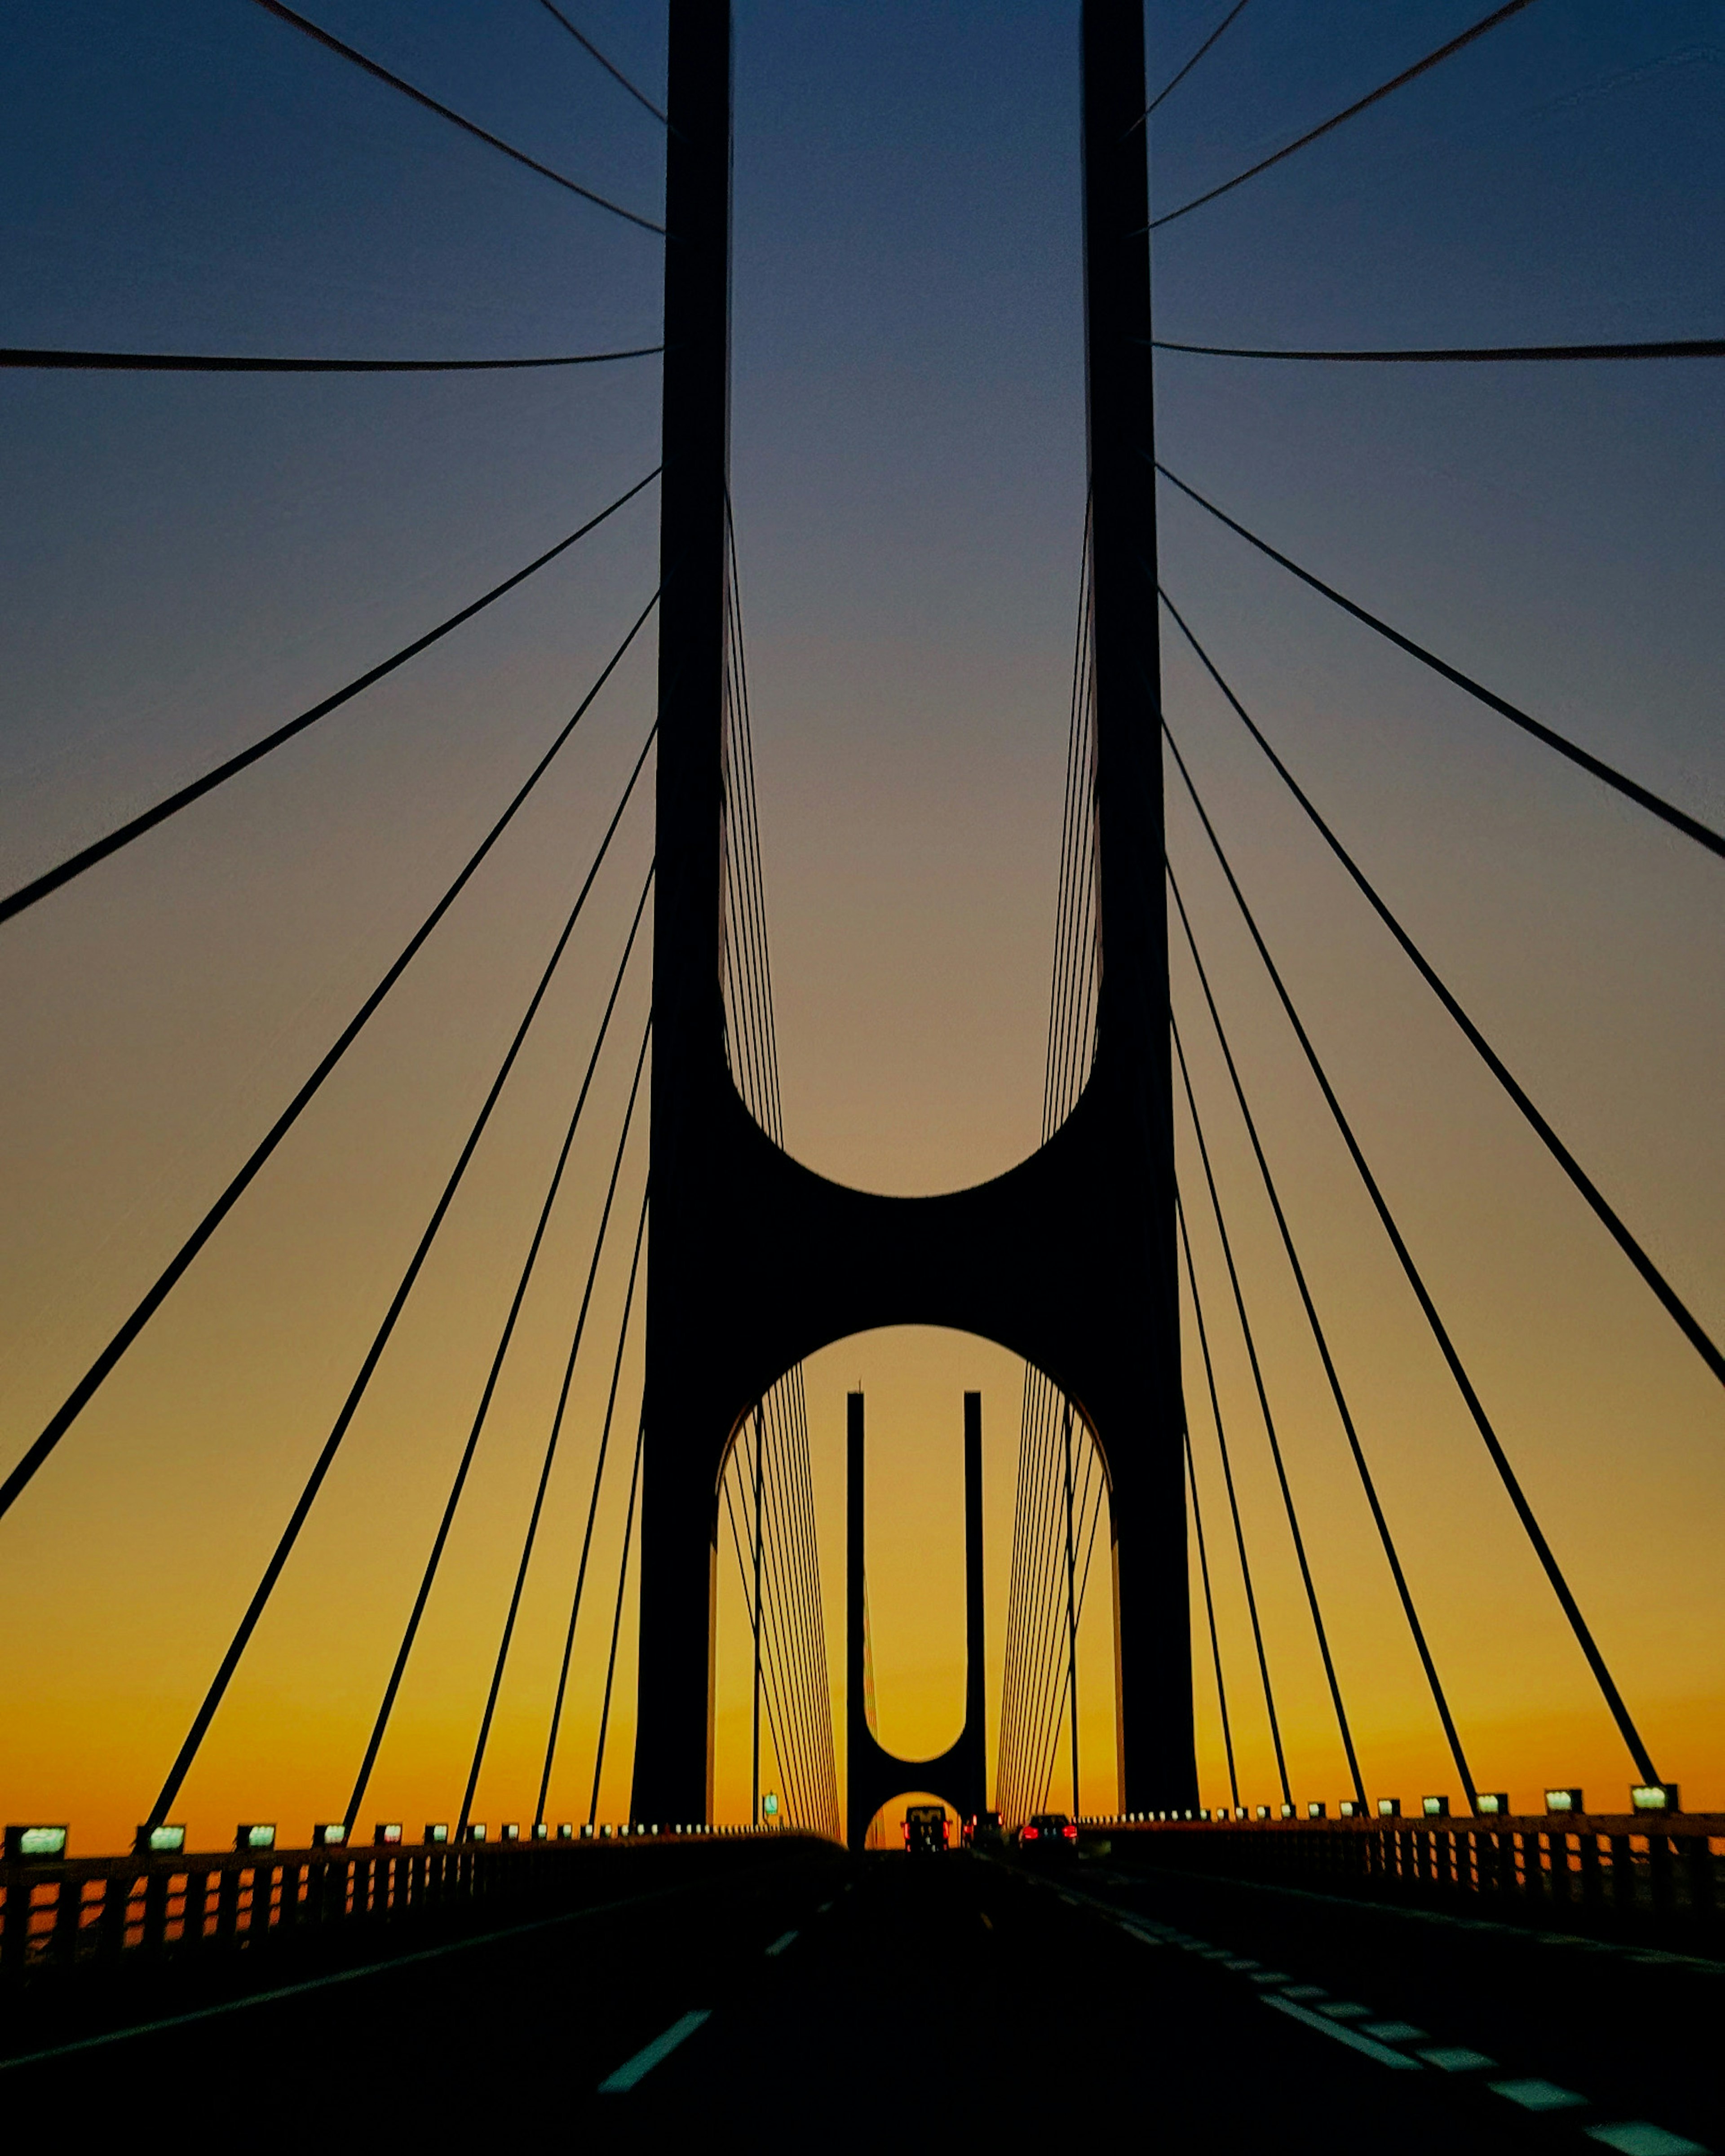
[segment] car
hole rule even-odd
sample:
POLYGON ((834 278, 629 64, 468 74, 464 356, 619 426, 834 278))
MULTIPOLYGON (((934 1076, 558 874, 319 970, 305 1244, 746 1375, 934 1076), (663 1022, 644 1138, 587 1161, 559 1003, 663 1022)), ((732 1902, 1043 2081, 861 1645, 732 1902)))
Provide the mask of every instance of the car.
POLYGON ((911 1855, 944 1853, 949 1847, 949 1822, 944 1806, 938 1804, 909 1805, 902 1824, 906 1851, 911 1855))
POLYGON ((1005 1840, 1000 1814, 997 1811, 983 1811, 966 1818, 962 1829, 962 1844, 967 1849, 1001 1845, 1005 1840))
POLYGON ((1039 1814, 1029 1819, 1019 1830, 1018 1839, 1020 1850, 1028 1855, 1051 1857, 1076 1854, 1078 1835, 1077 1828, 1065 1814, 1039 1814))

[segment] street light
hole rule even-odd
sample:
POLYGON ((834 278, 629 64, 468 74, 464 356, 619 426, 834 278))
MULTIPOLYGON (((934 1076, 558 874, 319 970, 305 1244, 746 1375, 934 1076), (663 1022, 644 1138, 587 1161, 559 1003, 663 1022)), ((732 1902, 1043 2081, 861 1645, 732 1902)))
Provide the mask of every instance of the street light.
POLYGON ((1630 1791, 1631 1810, 1636 1811, 1676 1812, 1681 1810, 1679 1784, 1633 1785, 1630 1791))
POLYGON ((275 1847, 277 1830, 275 1823, 261 1824, 249 1823, 239 1825, 235 1832, 235 1850, 240 1852, 272 1850, 275 1847))
POLYGON ((8 1861, 47 1861, 64 1857, 69 1831, 67 1825, 7 1825, 4 1835, 5 1856, 8 1861))
POLYGON ((174 1854, 183 1851, 187 1830, 183 1825, 159 1824, 154 1825, 141 1825, 136 1830, 134 1845, 135 1854, 174 1854))
POLYGON ((1584 1811, 1584 1792, 1580 1788, 1548 1789, 1543 1792, 1547 1814, 1581 1813, 1584 1811))

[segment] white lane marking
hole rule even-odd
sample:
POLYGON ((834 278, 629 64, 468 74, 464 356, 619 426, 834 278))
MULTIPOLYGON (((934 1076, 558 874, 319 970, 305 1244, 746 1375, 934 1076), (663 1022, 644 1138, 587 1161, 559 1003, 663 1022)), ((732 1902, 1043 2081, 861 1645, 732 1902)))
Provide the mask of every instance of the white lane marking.
POLYGON ((1364 2023, 1362 2032, 1380 2041, 1390 2043, 1411 2043, 1426 2041, 1429 2033, 1404 2020, 1386 2020, 1364 2023))
POLYGON ((1483 2071, 1496 2068, 1497 2062, 1486 2055, 1464 2046, 1435 2046, 1423 2049, 1418 2056, 1428 2064, 1447 2072, 1483 2071))
POLYGON ((1420 2071, 1418 2061, 1399 2051, 1371 2040, 1343 2025, 1330 2021, 1289 2000, 1285 1995, 1266 1995, 1264 2003, 1327 2036, 1384 2065, 1401 2070, 1420 2071))
POLYGON ((1224 1964, 1230 1970, 1239 1973, 1250 1973, 1259 1971, 1262 1965, 1253 1960, 1236 1958, 1230 1958, 1224 1964))
POLYGON ((629 2092, 710 2018, 711 2010, 696 2010, 685 2014, 660 2035, 614 2071, 598 2085, 599 2093, 622 2093, 629 2092))
POLYGON ((786 1932, 765 1948, 765 1954, 769 1957, 775 1957, 783 1953, 798 1936, 798 1930, 793 1929, 786 1932))
POLYGON ((1539 2077, 1528 2077, 1490 2083, 1493 2092, 1528 2111, 1538 2112, 1579 2107, 1589 2102, 1585 2097, 1539 2077))
POLYGON ((1705 2146, 1645 2122, 1627 2122, 1623 2123, 1591 2127, 1584 2130, 1588 2138, 1620 2153, 1618 2156, 1709 2156, 1705 2146))
POLYGON ((831 1900, 819 1906, 816 1913, 820 1914, 829 1913, 834 1906, 831 1900))
POLYGON ((1309 2002, 1324 1999, 1329 1996, 1325 1988, 1312 1984, 1301 1984, 1296 1986, 1290 1986, 1286 1995, 1293 1999, 1309 2002))
POLYGON ((583 1919, 662 1900, 690 1889, 685 1885, 589 1906, 584 1908, 467 1937, 379 1961, 365 1964, 141 2024, 132 2025, 34 2051, 0 2059, 0 2072, 167 2030, 415 1965, 459 1953, 578 1922, 583 1919))
POLYGON ((1251 1976, 1250 1980, 1256 1985, 1278 1987, 1285 1985, 1290 1981, 1286 1972, 1260 1971, 1251 1976))
POLYGON ((1320 2006, 1317 2010, 1328 2018, 1340 2021, 1357 2021, 1369 2018, 1373 2010, 1363 2005, 1351 2002, 1334 2002, 1320 2006))

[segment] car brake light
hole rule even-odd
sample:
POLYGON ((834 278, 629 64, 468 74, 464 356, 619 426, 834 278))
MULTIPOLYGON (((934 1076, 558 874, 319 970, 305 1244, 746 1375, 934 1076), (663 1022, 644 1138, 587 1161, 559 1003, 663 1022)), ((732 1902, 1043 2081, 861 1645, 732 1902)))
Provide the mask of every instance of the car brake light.
POLYGON ((1070 1839, 1077 1839, 1077 1830, 1075 1826, 1069 1825, 1062 1830, 1065 1837, 1070 1839))
POLYGON ((1024 1830, 1024 1840, 1034 1840, 1039 1838, 1039 1830, 1033 1826, 1027 1826, 1024 1830))

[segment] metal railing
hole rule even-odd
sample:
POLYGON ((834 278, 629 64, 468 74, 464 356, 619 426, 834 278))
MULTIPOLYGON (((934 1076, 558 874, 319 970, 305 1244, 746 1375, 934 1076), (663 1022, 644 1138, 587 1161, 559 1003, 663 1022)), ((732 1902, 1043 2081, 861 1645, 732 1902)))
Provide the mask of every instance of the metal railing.
MULTIPOLYGON (((1671 1815, 1658 1819, 1635 1815, 1553 1815, 1462 1819, 1373 1818, 1310 1820, 1106 1823, 1116 1851, 1141 1854, 1178 1869, 1294 1883, 1324 1884, 1389 1897, 1458 1899, 1536 1921, 1619 1920, 1692 1930, 1717 1940, 1725 1912, 1720 1871, 1725 1855, 1725 1815, 1671 1815)), ((1104 1830, 1096 1821, 1086 1825, 1087 1836, 1104 1830)))
POLYGON ((382 1925, 434 1909, 489 1902, 556 1905, 581 1892, 583 1862, 601 1851, 661 1846, 695 1837, 639 1829, 603 1840, 367 1846, 119 1856, 0 1863, 0 1979, 148 1958, 225 1951, 363 1924, 382 1925))

